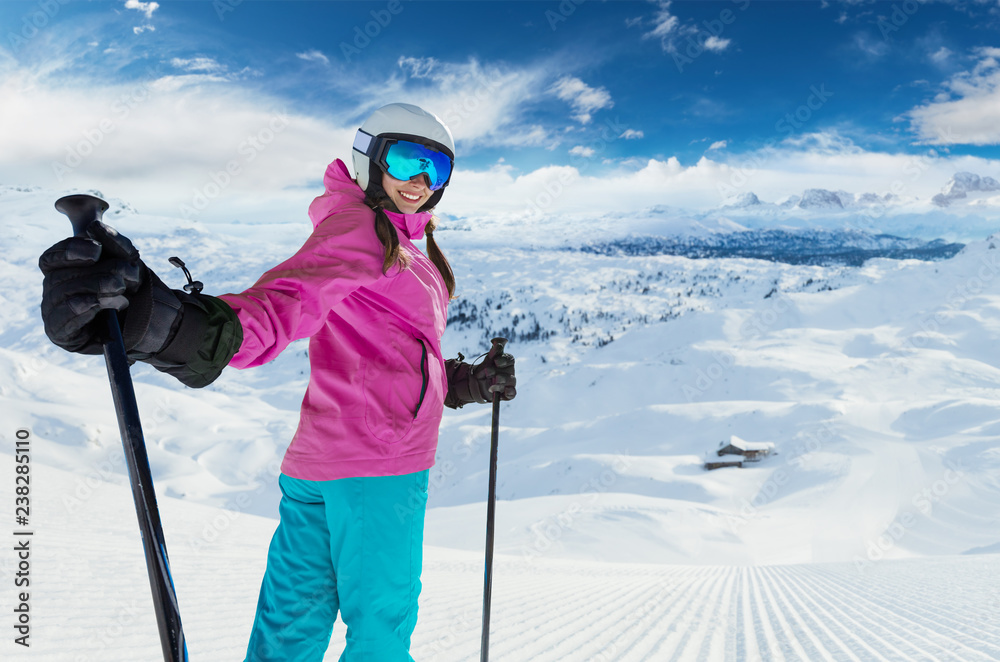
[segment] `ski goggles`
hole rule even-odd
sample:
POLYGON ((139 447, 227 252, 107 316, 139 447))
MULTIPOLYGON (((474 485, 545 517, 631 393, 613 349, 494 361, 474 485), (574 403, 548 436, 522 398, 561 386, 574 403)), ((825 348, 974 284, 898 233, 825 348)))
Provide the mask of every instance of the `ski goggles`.
POLYGON ((421 175, 427 175, 430 190, 436 191, 446 186, 449 182, 453 167, 453 158, 449 154, 403 138, 384 136, 372 136, 360 130, 356 134, 353 148, 378 164, 382 170, 397 180, 407 181, 421 175))

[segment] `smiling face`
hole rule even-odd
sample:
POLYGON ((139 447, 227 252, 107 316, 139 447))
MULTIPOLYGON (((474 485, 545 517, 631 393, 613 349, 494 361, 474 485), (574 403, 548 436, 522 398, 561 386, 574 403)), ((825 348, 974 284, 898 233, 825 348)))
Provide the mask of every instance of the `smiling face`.
POLYGON ((383 172, 382 187, 401 213, 414 213, 429 200, 433 192, 428 188, 426 174, 407 181, 398 180, 383 172))

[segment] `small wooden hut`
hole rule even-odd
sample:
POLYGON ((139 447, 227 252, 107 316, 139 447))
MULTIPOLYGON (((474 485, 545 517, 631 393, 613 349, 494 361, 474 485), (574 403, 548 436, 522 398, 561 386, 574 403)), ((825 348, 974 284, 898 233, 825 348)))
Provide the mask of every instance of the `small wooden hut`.
POLYGON ((773 442, 749 442, 733 435, 728 442, 724 441, 720 443, 720 447, 717 452, 717 456, 732 455, 740 455, 748 462, 756 462, 775 452, 775 448, 773 442))

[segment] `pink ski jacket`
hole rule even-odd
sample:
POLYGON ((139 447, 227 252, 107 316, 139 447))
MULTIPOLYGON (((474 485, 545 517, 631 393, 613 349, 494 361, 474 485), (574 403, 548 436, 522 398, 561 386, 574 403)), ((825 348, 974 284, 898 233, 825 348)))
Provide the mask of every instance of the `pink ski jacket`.
POLYGON ((401 249, 411 259, 407 269, 382 273, 383 249, 374 230, 374 212, 364 203, 364 195, 340 159, 329 165, 324 176, 325 193, 314 200, 308 211, 315 230, 297 253, 262 276, 255 285, 241 293, 221 296, 236 312, 244 330, 243 343, 228 365, 243 369, 270 362, 293 340, 309 337, 310 380, 301 407, 300 423, 282 462, 282 473, 299 479, 318 480, 413 473, 432 467, 447 385, 440 342, 447 320, 448 291, 435 265, 411 242, 422 238, 431 213, 403 214, 386 212, 398 231, 401 249))

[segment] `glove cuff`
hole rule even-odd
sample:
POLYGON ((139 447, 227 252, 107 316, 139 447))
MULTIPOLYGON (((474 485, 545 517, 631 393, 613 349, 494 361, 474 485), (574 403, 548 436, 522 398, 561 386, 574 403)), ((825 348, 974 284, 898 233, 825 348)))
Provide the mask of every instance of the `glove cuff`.
POLYGON ((156 354, 135 357, 162 372, 172 375, 188 387, 201 388, 211 383, 218 377, 241 346, 243 339, 242 326, 234 310, 221 299, 209 295, 191 294, 175 290, 173 293, 180 303, 180 311, 166 345, 156 354))
POLYGON ((124 311, 123 340, 127 352, 139 354, 155 355, 164 349, 177 325, 182 312, 182 305, 176 294, 165 285, 153 271, 141 264, 145 273, 139 289, 130 299, 129 307, 124 311))
POLYGON ((478 381, 473 377, 471 364, 450 358, 446 362, 446 373, 448 381, 448 391, 444 404, 450 408, 456 409, 473 402, 482 404, 489 401, 481 392, 478 381))

